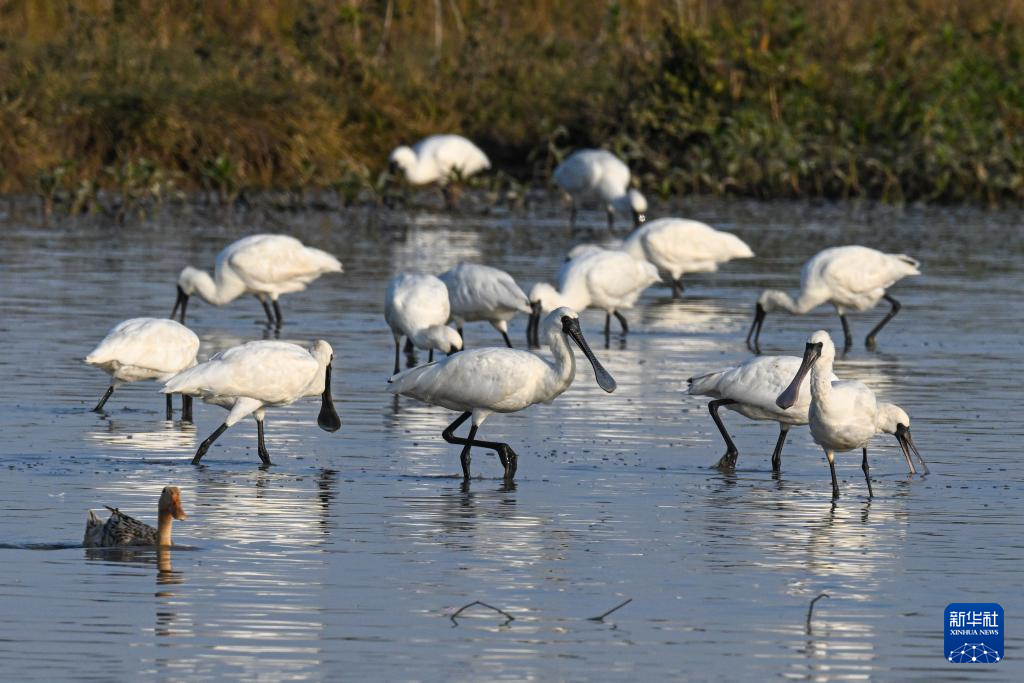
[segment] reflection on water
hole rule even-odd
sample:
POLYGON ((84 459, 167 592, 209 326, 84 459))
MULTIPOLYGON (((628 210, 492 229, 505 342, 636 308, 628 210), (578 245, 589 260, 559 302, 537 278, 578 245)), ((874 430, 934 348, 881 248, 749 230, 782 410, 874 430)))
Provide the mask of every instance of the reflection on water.
MULTIPOLYGON (((524 212, 410 214, 363 208, 320 214, 239 212, 231 222, 194 215, 119 229, 91 216, 43 229, 31 215, 7 218, 0 276, 7 303, 0 325, 7 352, 0 357, 8 400, 1 414, 0 602, 0 652, 6 677, 24 681, 81 678, 84 662, 101 661, 104 679, 321 680, 338 671, 365 680, 629 679, 767 680, 953 679, 958 673, 937 656, 941 608, 953 600, 999 601, 1008 612, 1020 611, 1021 422, 1016 416, 1024 309, 1006 305, 1022 290, 1021 247, 1016 216, 967 211, 687 202, 694 217, 739 234, 759 256, 688 280, 684 299, 653 287, 628 314, 632 334, 595 350, 620 387, 607 396, 582 362, 573 387, 551 404, 487 419, 480 435, 512 444, 521 457, 515 487, 505 487, 493 453, 476 452, 473 481, 461 483, 457 449, 439 436, 457 414, 386 393, 393 349, 381 312, 384 282, 398 270, 443 271, 462 259, 502 266, 524 286, 552 278, 573 238, 562 205, 541 203, 524 212), (270 411, 266 437, 276 466, 260 471, 251 419, 224 433, 200 468, 187 465, 198 442, 225 418, 223 409, 196 403, 194 426, 166 420, 155 384, 129 387, 107 416, 93 415, 98 376, 79 359, 117 319, 168 313, 175 276, 186 263, 209 264, 223 243, 257 230, 285 231, 340 255, 347 272, 286 298, 281 339, 300 344, 327 338, 335 349, 334 397, 345 426, 333 436, 317 429, 315 399, 270 411), (726 420, 743 457, 736 472, 711 470, 723 447, 705 404, 685 395, 687 377, 742 361, 755 297, 763 287, 795 287, 803 260, 837 240, 914 254, 925 274, 897 285, 903 308, 872 353, 858 346, 836 364, 839 376, 859 379, 912 414, 914 435, 934 474, 909 478, 894 439, 880 435, 871 448, 874 497, 868 499, 858 453, 837 460, 843 497, 832 504, 827 463, 805 427, 791 430, 780 475, 772 475, 768 458, 777 432, 766 423, 726 420), (85 510, 107 503, 151 522, 162 486, 179 485, 190 518, 175 526, 175 549, 82 550, 85 510), (478 599, 516 618, 473 608, 454 627, 447 616, 478 599), (587 620, 628 599, 633 601, 602 623, 587 620), (821 592, 810 623, 807 606, 821 592)), ((200 359, 249 340, 272 337, 252 299, 220 308, 198 304, 189 321, 202 340, 200 359)), ((803 317, 774 316, 762 339, 766 353, 799 355, 811 330, 840 330, 834 312, 824 309, 803 317)), ((599 348, 603 314, 584 313, 584 329, 599 348)), ((879 309, 854 318, 857 337, 883 314, 879 309)), ((524 340, 525 319, 512 321, 512 341, 524 340)))

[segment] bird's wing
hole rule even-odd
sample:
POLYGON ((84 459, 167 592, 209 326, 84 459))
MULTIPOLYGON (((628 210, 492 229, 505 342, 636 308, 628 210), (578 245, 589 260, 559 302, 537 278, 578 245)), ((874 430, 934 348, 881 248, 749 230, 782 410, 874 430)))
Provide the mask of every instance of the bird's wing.
POLYGON ((320 365, 307 350, 291 343, 272 341, 255 341, 232 348, 172 378, 165 384, 164 393, 180 393, 205 397, 220 396, 235 396, 252 398, 270 404, 291 402, 302 396, 305 388, 315 381, 320 365))
POLYGON ((490 162, 486 156, 477 146, 467 139, 456 135, 437 136, 442 138, 426 152, 433 157, 439 169, 447 173, 457 169, 465 174, 470 174, 490 166, 490 162))
POLYGON ((174 320, 154 318, 137 318, 124 321, 116 326, 85 359, 87 363, 98 365, 116 361, 120 364, 146 368, 166 373, 177 372, 193 364, 200 345, 199 338, 190 330, 174 320))
POLYGON ((655 255, 669 262, 678 263, 707 261, 712 262, 723 262, 735 258, 752 257, 753 253, 745 243, 733 234, 719 231, 703 223, 687 220, 673 220, 647 232, 643 238, 649 256, 655 255))
POLYGON ((443 325, 448 322, 450 315, 450 304, 447 286, 438 278, 431 276, 406 274, 398 276, 389 283, 385 316, 389 325, 405 334, 410 334, 417 330, 434 325, 443 325))
POLYGON ((834 291, 844 290, 855 293, 870 292, 879 288, 886 289, 903 277, 917 273, 914 260, 907 258, 913 263, 908 263, 895 256, 864 247, 840 247, 834 253, 833 257, 822 261, 817 271, 822 281, 834 291))
POLYGON ((585 273, 585 280, 591 292, 612 300, 628 300, 630 306, 644 289, 659 281, 658 268, 646 261, 640 261, 621 251, 607 251, 589 256, 590 263, 585 273))
POLYGON ((325 272, 340 271, 341 266, 337 259, 323 251, 306 247, 297 239, 283 235, 262 235, 260 239, 249 242, 242 248, 237 248, 225 257, 224 261, 243 282, 251 289, 271 288, 282 283, 296 283, 302 286, 325 272))
POLYGON ((117 546, 148 545, 157 545, 157 530, 150 526, 132 517, 121 512, 115 508, 109 508, 111 513, 103 528, 101 545, 105 547, 117 546))
POLYGON ((389 379, 388 391, 413 397, 425 402, 456 410, 470 410, 480 408, 499 411, 519 409, 530 403, 530 398, 539 387, 539 383, 550 368, 540 357, 525 351, 503 348, 478 348, 460 352, 441 361, 402 372, 389 379))

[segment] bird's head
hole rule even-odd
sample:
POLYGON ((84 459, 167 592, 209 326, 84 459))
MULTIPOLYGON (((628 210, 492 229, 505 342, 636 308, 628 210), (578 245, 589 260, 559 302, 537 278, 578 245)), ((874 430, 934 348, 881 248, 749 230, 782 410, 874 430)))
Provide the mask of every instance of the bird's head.
POLYGON ((389 157, 389 163, 388 168, 390 174, 397 175, 399 171, 406 172, 416 164, 416 154, 410 147, 402 145, 393 150, 389 157))
MULTIPOLYGON (((321 395, 321 409, 318 415, 317 424, 324 430, 330 432, 337 431, 341 426, 341 420, 333 403, 331 383, 334 356, 333 349, 327 341, 321 339, 316 341, 309 349, 309 353, 317 362, 323 373, 323 387, 320 391, 321 395)), ((319 388, 314 385, 313 392, 319 388)))
POLYGON ((795 376, 787 388, 776 398, 776 403, 780 408, 787 409, 796 404, 799 394, 800 388, 811 369, 819 360, 824 360, 831 364, 835 356, 835 348, 828 333, 822 329, 811 335, 806 344, 805 351, 801 364, 795 376))
POLYGON ((427 328, 423 336, 429 347, 450 355, 462 350, 463 346, 463 340, 456 330, 446 325, 434 325, 427 328))
POLYGON ((187 517, 181 503, 179 488, 174 486, 168 486, 163 488, 159 502, 158 509, 160 515, 169 514, 176 520, 185 520, 187 517))
POLYGON ((584 337, 580 326, 578 313, 567 307, 558 307, 546 316, 541 325, 545 331, 545 336, 550 339, 559 335, 564 335, 574 341, 579 347, 591 364, 598 384, 605 391, 611 394, 618 386, 613 378, 598 360, 584 337))
POLYGON ((179 323, 185 324, 185 316, 189 298, 198 288, 198 282, 204 278, 210 278, 207 274, 200 270, 190 266, 186 266, 179 274, 177 285, 177 297, 171 313, 169 317, 173 320, 180 309, 179 323))

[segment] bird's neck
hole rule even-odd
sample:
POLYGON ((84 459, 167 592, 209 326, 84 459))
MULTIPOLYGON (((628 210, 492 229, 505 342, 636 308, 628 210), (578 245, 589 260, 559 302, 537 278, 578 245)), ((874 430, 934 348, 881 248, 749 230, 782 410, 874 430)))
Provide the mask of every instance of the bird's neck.
POLYGON ((576 367, 575 355, 569 346, 566 334, 553 330, 549 335, 547 342, 553 356, 553 367, 554 373, 552 377, 553 381, 551 388, 554 397, 565 391, 574 379, 576 367))
POLYGON ((417 154, 415 162, 404 169, 407 180, 412 184, 425 184, 435 180, 434 173, 417 154))
POLYGON ((812 400, 819 402, 828 399, 832 389, 831 378, 833 374, 833 365, 832 361, 824 358, 819 358, 812 367, 810 379, 810 387, 812 400))
POLYGON ((231 302, 245 292, 245 285, 237 277, 229 276, 219 269, 217 273, 218 278, 216 282, 206 271, 197 271, 192 281, 196 292, 208 303, 219 306, 231 302))
POLYGON ((781 291, 771 291, 771 302, 773 308, 785 310, 792 314, 801 315, 805 314, 822 303, 820 299, 803 291, 802 290, 795 301, 788 293, 781 291))
POLYGON ((172 545, 172 533, 173 517, 171 513, 166 511, 160 511, 158 518, 158 522, 157 533, 159 546, 168 546, 172 545))

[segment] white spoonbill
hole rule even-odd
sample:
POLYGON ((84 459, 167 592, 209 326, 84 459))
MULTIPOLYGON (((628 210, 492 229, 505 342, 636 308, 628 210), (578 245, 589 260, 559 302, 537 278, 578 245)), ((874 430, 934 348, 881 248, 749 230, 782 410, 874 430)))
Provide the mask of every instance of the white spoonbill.
POLYGON ((484 152, 472 142, 464 137, 452 134, 430 135, 411 147, 400 146, 393 150, 389 158, 389 169, 391 173, 402 171, 407 181, 413 185, 440 184, 449 208, 454 205, 457 195, 454 185, 455 181, 464 180, 480 172, 490 168, 490 161, 484 152))
POLYGON ((577 313, 563 306, 551 312, 542 323, 546 342, 553 354, 553 360, 548 360, 530 352, 504 348, 482 348, 466 350, 437 362, 416 367, 389 378, 389 392, 414 398, 427 403, 463 413, 441 433, 447 443, 463 445, 461 460, 464 479, 470 478, 470 448, 477 446, 495 451, 503 465, 506 482, 513 480, 517 467, 517 453, 506 443, 476 440, 477 429, 490 414, 517 412, 537 403, 549 403, 569 388, 575 376, 575 357, 568 343, 571 336, 593 366, 598 385, 609 394, 616 389, 616 382, 595 357, 581 332, 577 313), (467 438, 456 437, 453 432, 472 416, 473 420, 467 438))
POLYGON ((559 286, 557 290, 548 283, 538 283, 532 289, 529 297, 532 304, 536 304, 527 331, 528 342, 539 347, 538 326, 541 312, 548 312, 563 305, 579 312, 590 307, 604 310, 606 314, 604 333, 606 337, 610 334, 610 319, 613 314, 621 325, 623 334, 628 334, 628 324, 620 311, 631 308, 644 290, 660 280, 657 269, 652 263, 638 260, 623 252, 615 250, 595 250, 564 263, 559 274, 559 286))
POLYGON ((237 240, 223 249, 216 258, 214 277, 194 267, 185 267, 179 275, 176 301, 171 313, 172 319, 180 306, 180 320, 183 324, 190 295, 197 293, 208 303, 218 306, 224 305, 245 294, 254 295, 263 306, 269 325, 281 327, 283 320, 278 301, 279 295, 304 290, 309 283, 326 273, 342 272, 342 265, 335 257, 321 250, 303 245, 300 241, 287 235, 271 234, 256 234, 237 240))
POLYGON ((224 407, 230 411, 226 419, 199 447, 191 463, 197 465, 213 443, 223 432, 249 414, 254 414, 258 433, 258 452, 264 466, 272 465, 264 440, 264 417, 266 408, 287 405, 303 397, 321 395, 321 409, 318 416, 318 425, 327 432, 335 432, 341 427, 341 421, 334 407, 331 392, 331 367, 334 350, 325 340, 317 340, 308 350, 292 343, 276 341, 254 341, 228 349, 213 356, 207 361, 173 377, 164 386, 163 393, 179 393, 200 397, 204 402, 224 407))
POLYGON ((402 273, 389 280, 385 302, 385 319, 392 331, 395 342, 395 374, 400 370, 399 358, 401 337, 405 336, 408 343, 423 350, 429 350, 429 361, 433 360, 434 349, 450 354, 462 349, 463 343, 459 333, 446 325, 451 315, 448 289, 440 279, 433 275, 414 273, 402 273))
POLYGON ((531 301, 509 274, 499 269, 479 264, 462 263, 440 275, 440 279, 447 287, 452 319, 461 337, 464 322, 487 321, 501 333, 507 347, 512 348, 508 333, 508 321, 518 313, 532 314, 531 301))
POLYGON ((776 402, 780 408, 786 409, 796 404, 805 377, 810 373, 811 402, 808 416, 811 433, 816 443, 824 449, 830 466, 834 498, 840 496, 834 462, 834 453, 863 448, 863 468, 871 495, 870 479, 868 475, 867 444, 877 433, 893 433, 898 440, 911 473, 916 472, 910 453, 914 452, 927 474, 927 466, 913 442, 910 432, 909 416, 902 409, 892 404, 879 404, 873 392, 859 381, 837 381, 832 379, 835 347, 828 333, 820 329, 809 338, 801 364, 788 387, 777 397, 776 402))
POLYGON ((754 321, 747 336, 747 345, 756 352, 760 352, 759 337, 765 316, 774 310, 784 310, 797 315, 802 315, 823 304, 830 303, 835 307, 843 326, 845 350, 852 347, 853 341, 846 315, 846 311, 862 311, 874 307, 882 297, 891 304, 891 309, 869 333, 865 343, 870 349, 875 346, 877 333, 899 312, 902 305, 885 290, 904 277, 920 274, 918 261, 904 254, 889 254, 861 246, 845 246, 825 249, 806 262, 801 271, 801 291, 795 300, 785 292, 774 290, 764 290, 756 305, 754 321))
MULTIPOLYGON (((784 410, 776 404, 776 398, 791 382, 802 362, 800 358, 791 356, 758 356, 732 367, 688 379, 688 394, 714 397, 708 404, 709 411, 726 444, 727 450, 715 467, 723 469, 734 469, 739 453, 718 413, 719 408, 725 407, 753 420, 775 421, 779 424, 780 432, 772 457, 773 471, 781 470, 781 453, 791 426, 807 425, 810 396, 806 379, 801 383, 796 403, 784 410)), ((832 381, 838 381, 835 375, 831 375, 832 381)))
POLYGON ((629 187, 631 176, 628 166, 613 154, 605 150, 585 149, 571 153, 554 171, 554 181, 572 198, 571 223, 575 227, 578 202, 591 197, 599 198, 606 206, 608 225, 613 227, 615 211, 630 215, 635 226, 644 223, 647 201, 639 191, 629 187))
MULTIPOLYGON (((200 340, 191 330, 174 320, 142 317, 126 320, 116 325, 84 360, 88 364, 98 367, 111 375, 111 383, 93 411, 100 412, 116 388, 122 384, 151 379, 165 381, 182 371, 196 365, 200 340)), ((182 422, 192 422, 192 399, 188 396, 182 396, 182 422)), ((171 396, 166 396, 166 419, 172 419, 171 396)))

